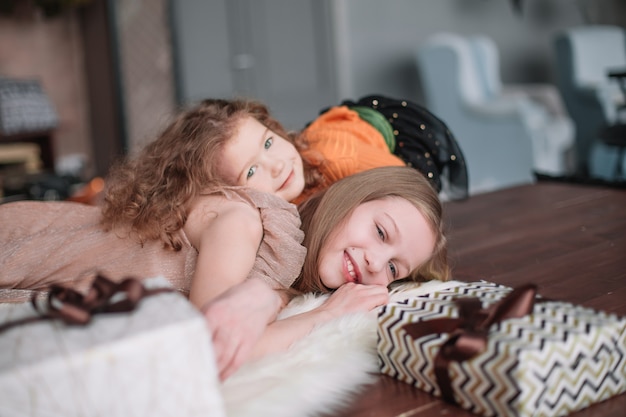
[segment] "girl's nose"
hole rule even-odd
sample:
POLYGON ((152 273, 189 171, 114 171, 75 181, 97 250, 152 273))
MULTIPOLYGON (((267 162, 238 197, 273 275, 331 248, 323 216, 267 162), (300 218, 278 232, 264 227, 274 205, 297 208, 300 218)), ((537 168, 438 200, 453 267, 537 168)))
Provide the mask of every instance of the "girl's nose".
POLYGON ((368 270, 375 272, 380 271, 383 267, 386 262, 380 254, 374 252, 373 250, 369 252, 365 253, 365 260, 368 270))
POLYGON ((387 261, 385 257, 378 254, 369 253, 365 255, 366 270, 368 275, 366 280, 363 282, 368 285, 388 285, 388 279, 386 271, 387 261))
POLYGON ((285 162, 281 159, 274 159, 270 161, 270 171, 273 177, 277 176, 281 173, 284 168, 285 162))

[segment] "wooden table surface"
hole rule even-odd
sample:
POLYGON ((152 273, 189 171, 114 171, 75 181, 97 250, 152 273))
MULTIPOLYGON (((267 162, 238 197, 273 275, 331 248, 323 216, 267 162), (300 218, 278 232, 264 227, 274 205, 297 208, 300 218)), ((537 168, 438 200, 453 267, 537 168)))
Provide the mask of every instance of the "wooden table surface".
MULTIPOLYGON (((468 282, 482 279, 514 287, 527 282, 537 283, 540 295, 563 300, 626 316, 626 190, 549 182, 539 183, 473 196, 464 201, 444 203, 444 214, 448 226, 449 254, 453 267, 453 279, 468 282)), ((403 382, 381 375, 378 381, 353 398, 343 412, 333 414, 337 417, 422 417, 447 415, 452 416, 471 417, 476 415, 444 402, 403 382)), ((579 417, 624 417, 626 408, 626 394, 622 394, 569 415, 579 417)))

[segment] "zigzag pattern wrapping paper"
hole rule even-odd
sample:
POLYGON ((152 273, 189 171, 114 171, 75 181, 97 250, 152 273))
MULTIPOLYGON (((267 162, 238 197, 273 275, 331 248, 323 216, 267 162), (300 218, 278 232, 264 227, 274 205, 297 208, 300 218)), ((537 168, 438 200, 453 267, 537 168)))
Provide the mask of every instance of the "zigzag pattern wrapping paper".
MULTIPOLYGON (((458 405, 474 413, 486 416, 562 416, 626 391, 626 318, 563 302, 543 301, 535 304, 532 314, 516 319, 508 319, 490 327, 487 349, 472 359, 462 362, 451 362, 449 368, 454 394, 458 405)), ((434 361, 440 346, 447 338, 447 334, 433 334, 414 340, 402 328, 405 324, 443 317, 459 317, 453 298, 464 296, 480 297, 484 307, 505 297, 512 288, 488 282, 475 282, 390 304, 380 311, 378 319, 378 353, 381 372, 435 395, 442 396, 435 375, 434 361)))

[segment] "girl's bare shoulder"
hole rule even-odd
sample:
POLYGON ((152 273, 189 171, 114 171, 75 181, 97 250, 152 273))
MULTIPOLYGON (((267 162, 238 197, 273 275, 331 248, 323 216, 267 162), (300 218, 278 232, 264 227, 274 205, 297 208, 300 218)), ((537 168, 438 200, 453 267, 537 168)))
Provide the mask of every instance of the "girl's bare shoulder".
POLYGON ((255 206, 245 199, 241 198, 236 198, 231 195, 216 193, 197 197, 190 207, 187 220, 184 227, 186 233, 190 240, 193 240, 193 236, 202 233, 208 229, 220 226, 225 227, 225 225, 235 225, 239 228, 250 228, 257 229, 262 233, 262 225, 260 213, 255 206))

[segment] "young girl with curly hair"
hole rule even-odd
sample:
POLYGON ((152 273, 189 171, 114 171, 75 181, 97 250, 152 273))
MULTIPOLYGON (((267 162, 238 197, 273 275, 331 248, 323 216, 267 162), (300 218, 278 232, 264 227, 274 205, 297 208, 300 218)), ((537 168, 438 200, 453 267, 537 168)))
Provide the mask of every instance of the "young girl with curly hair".
MULTIPOLYGON (((422 174, 438 193, 442 192, 449 199, 461 199, 467 197, 467 173, 463 155, 454 137, 444 122, 423 107, 413 102, 376 95, 364 97, 355 102, 345 101, 340 105, 326 109, 300 132, 285 132, 279 122, 272 118, 272 125, 261 121, 254 123, 255 115, 238 127, 242 132, 237 142, 230 142, 225 149, 227 164, 223 164, 221 172, 229 182, 240 185, 257 186, 262 185, 266 191, 273 192, 292 202, 298 204, 342 178, 372 168, 387 166, 410 166, 422 174), (272 148, 284 141, 292 143, 298 151, 298 155, 290 154, 283 156, 272 148), (291 181, 288 191, 280 189, 291 181), (240 148, 246 149, 245 155, 239 152, 240 148)), ((238 100, 220 102, 232 111, 233 115, 251 102, 238 100)), ((267 108, 256 101, 257 108, 267 108)))

